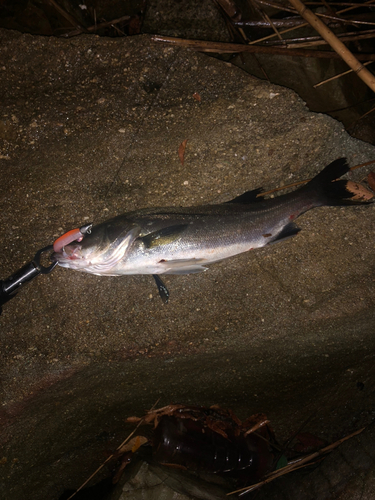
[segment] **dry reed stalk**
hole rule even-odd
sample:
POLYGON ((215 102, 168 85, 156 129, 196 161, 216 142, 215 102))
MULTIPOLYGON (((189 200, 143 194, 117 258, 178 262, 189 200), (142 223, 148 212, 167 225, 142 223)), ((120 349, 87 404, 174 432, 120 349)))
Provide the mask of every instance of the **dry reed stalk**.
MULTIPOLYGON (((276 8, 290 12, 295 13, 295 11, 291 9, 288 9, 279 4, 274 3, 266 0, 257 0, 258 3, 276 8)), ((310 23, 305 23, 287 29, 279 32, 281 34, 287 33, 294 30, 307 26, 310 23)), ((275 37, 275 33, 267 36, 250 42, 252 44, 258 43, 275 37)), ((356 6, 352 6, 345 9, 336 12, 336 14, 341 14, 347 12, 356 8, 356 6)), ((375 0, 368 0, 368 2, 365 2, 365 6, 369 6, 375 2, 375 0)))
MULTIPOLYGON (((305 57, 337 59, 342 57, 334 51, 323 51, 303 49, 290 49, 273 46, 269 46, 245 44, 218 42, 213 42, 201 40, 192 40, 166 36, 152 35, 151 41, 193 49, 201 52, 228 53, 242 53, 240 52, 257 53, 305 57)), ((356 54, 358 60, 375 60, 375 54, 356 54)))
MULTIPOLYGON (((312 86, 315 88, 316 88, 324 84, 339 78, 352 72, 353 70, 350 69, 350 70, 343 72, 332 77, 322 81, 312 86)), ((373 63, 375 61, 369 61, 364 63, 364 66, 366 66, 369 64, 373 63)))

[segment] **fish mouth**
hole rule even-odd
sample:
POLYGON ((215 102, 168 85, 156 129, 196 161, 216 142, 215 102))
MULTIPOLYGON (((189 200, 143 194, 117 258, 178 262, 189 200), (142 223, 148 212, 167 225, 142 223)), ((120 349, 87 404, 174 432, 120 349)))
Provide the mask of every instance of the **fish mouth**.
POLYGON ((82 260, 81 247, 80 245, 68 245, 64 247, 58 252, 54 252, 51 256, 52 261, 57 262, 61 265, 64 263, 68 263, 72 261, 82 260))

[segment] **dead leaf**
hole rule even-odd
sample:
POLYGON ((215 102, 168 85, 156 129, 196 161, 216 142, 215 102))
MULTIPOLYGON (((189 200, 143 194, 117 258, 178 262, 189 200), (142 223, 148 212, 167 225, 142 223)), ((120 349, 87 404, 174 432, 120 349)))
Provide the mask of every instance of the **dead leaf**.
POLYGON ((121 457, 121 462, 119 467, 117 471, 112 479, 112 484, 117 484, 117 482, 121 479, 124 469, 131 463, 133 455, 131 451, 127 451, 129 452, 123 454, 121 457))
POLYGON ((225 12, 230 18, 235 18, 235 16, 239 17, 240 20, 241 15, 237 10, 236 4, 237 3, 232 0, 217 0, 217 2, 225 12))
POLYGON ((140 417, 132 416, 134 417, 128 417, 126 420, 127 422, 132 423, 136 423, 141 422, 139 421, 143 419, 140 417))
POLYGON ((139 435, 137 435, 131 439, 126 443, 119 449, 117 450, 118 454, 123 454, 130 451, 134 454, 138 449, 139 447, 148 442, 148 440, 145 436, 139 435))
POLYGON ((199 93, 195 92, 193 95, 193 97, 196 101, 201 102, 201 95, 200 97, 199 93))
POLYGON ((267 419, 263 420, 258 422, 259 423, 254 424, 254 426, 247 430, 244 434, 244 436, 246 436, 256 431, 269 424, 271 422, 267 419))
POLYGON ((359 200, 366 201, 372 199, 375 195, 370 191, 360 184, 356 183, 352 181, 347 181, 346 186, 346 190, 354 194, 354 196, 350 199, 355 200, 359 200))
POLYGON ((375 191, 375 172, 371 172, 368 174, 367 181, 371 189, 375 191))
POLYGON ((140 34, 141 32, 141 24, 142 24, 141 20, 139 16, 135 16, 130 19, 129 26, 129 36, 134 35, 140 34))
POLYGON ((189 469, 185 466, 179 464, 167 463, 161 462, 163 465, 164 466, 176 469, 185 470, 185 471, 189 469))
POLYGON ((300 442, 293 447, 294 451, 301 453, 310 453, 326 446, 327 446, 327 442, 324 440, 308 432, 301 432, 297 434, 296 439, 300 442))
POLYGON ((212 418, 207 417, 205 423, 209 429, 210 429, 214 432, 220 435, 225 439, 228 439, 228 436, 225 430, 228 426, 224 422, 218 421, 212 418))
POLYGON ((182 165, 184 164, 184 156, 187 143, 187 139, 185 139, 180 145, 178 149, 178 155, 182 165))

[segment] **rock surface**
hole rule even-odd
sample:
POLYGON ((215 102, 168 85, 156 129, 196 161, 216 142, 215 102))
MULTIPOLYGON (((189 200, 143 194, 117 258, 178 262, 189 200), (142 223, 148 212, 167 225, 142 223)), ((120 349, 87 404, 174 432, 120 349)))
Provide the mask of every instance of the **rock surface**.
MULTIPOLYGON (((1 363, 1 484, 7 500, 57 498, 65 487, 77 487, 105 458, 104 449, 114 449, 128 432, 123 420, 131 414, 141 414, 160 398, 159 405, 177 402, 230 407, 242 418, 259 411, 267 413, 280 439, 284 440, 312 416, 308 429, 329 441, 373 420, 374 394, 372 390, 374 379, 374 206, 347 208, 323 208, 309 212, 297 221, 302 230, 296 239, 214 265, 204 274, 167 277, 171 303, 162 305, 151 276, 109 278, 86 275, 59 268, 50 275, 37 278, 5 306, 0 321, 1 363)), ((228 64, 194 52, 153 44, 146 35, 114 41, 86 35, 71 40, 51 39, 0 31, 0 87, 2 91, 0 127, 0 227, 2 238, 0 276, 5 279, 63 232, 91 221, 98 222, 138 207, 219 203, 260 185, 268 189, 310 177, 335 158, 347 156, 351 166, 374 159, 375 147, 349 137, 339 123, 324 115, 311 113, 293 91, 257 80, 228 64), (187 138, 184 166, 178 160, 178 146, 187 138)), ((361 180, 371 167, 353 171, 352 179, 361 180)))

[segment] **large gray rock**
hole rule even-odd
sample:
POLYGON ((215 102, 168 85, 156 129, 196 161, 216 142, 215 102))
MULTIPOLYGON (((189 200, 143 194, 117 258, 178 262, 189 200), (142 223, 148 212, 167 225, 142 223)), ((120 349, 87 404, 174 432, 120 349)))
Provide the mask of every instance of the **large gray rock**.
MULTIPOLYGON (((374 206, 349 208, 323 208, 307 213, 298 222, 303 231, 295 239, 214 265, 204 274, 167 277, 172 300, 163 306, 151 276, 109 278, 86 275, 58 268, 51 275, 37 278, 6 305, 0 319, 2 427, 0 438, 3 444, 1 470, 7 500, 57 498, 63 487, 77 487, 103 460, 103 448, 117 446, 128 429, 122 422, 130 414, 140 414, 155 403, 179 402, 232 407, 242 418, 259 411, 267 413, 282 441, 313 415, 307 429, 329 440, 371 420, 373 404, 374 292, 374 206), (362 392, 357 387, 357 381, 365 385, 362 392)), ((374 159, 374 147, 349 137, 339 123, 324 115, 310 113, 293 91, 256 80, 233 66, 193 52, 154 44, 145 36, 111 41, 88 35, 65 41, 1 31, 0 36, 0 87, 2 91, 0 127, 0 225, 2 238, 0 275, 3 279, 33 257, 36 250, 52 242, 59 234, 90 221, 98 222, 125 211, 148 206, 185 205, 222 202, 254 187, 271 188, 311 177, 333 159, 347 155, 351 166, 374 159), (184 166, 179 161, 177 151, 181 141, 188 138, 184 166)), ((362 179, 369 167, 354 171, 352 179, 362 179)))

